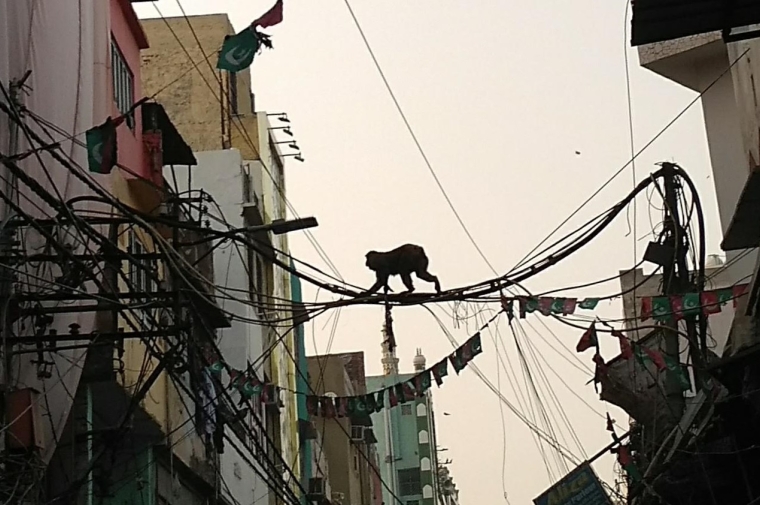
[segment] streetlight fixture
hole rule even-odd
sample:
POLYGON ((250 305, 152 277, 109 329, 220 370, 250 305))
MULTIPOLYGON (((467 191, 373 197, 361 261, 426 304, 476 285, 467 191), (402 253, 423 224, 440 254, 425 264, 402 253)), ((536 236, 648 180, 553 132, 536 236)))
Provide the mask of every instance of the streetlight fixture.
POLYGON ((295 231, 317 227, 318 223, 316 217, 308 217, 290 220, 280 219, 274 220, 269 224, 250 226, 234 230, 230 230, 230 233, 241 232, 256 233, 254 232, 270 231, 275 234, 279 235, 295 231))

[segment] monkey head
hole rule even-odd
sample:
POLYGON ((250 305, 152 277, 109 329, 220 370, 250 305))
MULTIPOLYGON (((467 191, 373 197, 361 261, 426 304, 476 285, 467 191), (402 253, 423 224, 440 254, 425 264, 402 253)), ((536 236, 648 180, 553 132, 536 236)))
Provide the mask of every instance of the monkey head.
POLYGON ((382 259, 382 253, 375 251, 371 251, 366 254, 366 266, 372 270, 377 271, 381 267, 382 259))

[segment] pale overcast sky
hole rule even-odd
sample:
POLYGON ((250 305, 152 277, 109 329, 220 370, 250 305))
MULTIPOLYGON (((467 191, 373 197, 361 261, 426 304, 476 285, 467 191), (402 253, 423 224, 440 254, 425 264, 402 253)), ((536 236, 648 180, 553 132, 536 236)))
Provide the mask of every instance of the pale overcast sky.
MULTIPOLYGON (((530 2, 495 0, 351 0, 381 64, 444 187, 481 248, 499 273, 507 271, 630 158, 624 56, 624 0, 541 0, 530 2)), ((445 289, 494 277, 461 229, 434 182, 391 101, 342 0, 288 0, 283 24, 270 29, 275 48, 258 56, 253 65, 253 86, 259 110, 288 113, 307 162, 286 164, 288 195, 300 215, 318 217, 317 239, 348 282, 369 286, 374 279, 363 263, 369 249, 385 250, 410 241, 424 246, 445 289)), ((434 391, 440 445, 449 449, 440 456, 453 459, 451 469, 463 503, 503 503, 505 489, 512 505, 527 504, 551 484, 546 466, 527 427, 505 407, 502 418, 499 399, 469 370, 434 391)), ((598 400, 587 375, 570 365, 580 332, 546 321, 566 347, 562 358, 545 343, 556 342, 533 315, 520 342, 541 357, 530 368, 538 384, 544 373, 588 456, 610 442, 604 419, 575 397, 558 377, 603 415, 609 406, 598 400)), ((708 219, 708 252, 719 252, 720 234, 701 111, 697 104, 640 157, 635 167, 639 180, 652 171, 655 161, 675 160, 690 172, 701 190, 708 219)), ((624 215, 599 238, 570 259, 531 280, 526 286, 535 292, 608 278, 633 265, 633 240, 624 215)), ((629 49, 636 147, 643 146, 693 99, 695 95, 639 67, 636 51, 629 49)), ((395 311, 395 329, 402 369, 410 371, 415 348, 422 347, 430 365, 452 351, 448 340, 426 309, 415 307, 395 311)), ((382 310, 374 307, 342 310, 330 352, 364 350, 368 373, 381 374, 380 353, 382 310)), ((227 13, 238 30, 269 8, 274 0, 181 0, 188 14, 227 13)), ((570 223, 579 225, 624 197, 634 184, 630 167, 570 223)), ((485 333, 483 352, 475 362, 512 403, 518 404, 513 382, 498 368, 493 336, 485 333)), ((513 336, 504 320, 499 320, 500 351, 519 379, 517 385, 527 395, 513 336)), ((324 352, 332 326, 325 315, 306 330, 308 350, 324 352)), ((583 458, 560 419, 552 397, 541 395, 561 443, 583 458)), ((290 236, 292 254, 324 268, 324 264, 301 233, 290 236)), ((449 305, 435 310, 460 342, 475 330, 474 321, 454 326, 449 305)), ((648 211, 658 223, 661 214, 641 197, 638 208, 638 237, 650 231, 648 211)), ((566 294, 602 296, 620 291, 617 281, 566 294)), ((598 315, 619 319, 622 305, 617 300, 600 304, 598 315)), ((593 466, 610 483, 614 458, 606 456, 593 466)), ((168 16, 180 13, 175 0, 161 0, 158 7, 168 16)), ((158 16, 151 4, 136 5, 142 18, 158 16)), ((608 339, 602 345, 607 360, 615 354, 616 343, 608 339)), ((623 430, 628 420, 619 410, 609 410, 623 430)), ((556 469, 553 451, 545 449, 546 460, 556 469)), ((316 292, 307 285, 304 297, 313 300, 316 292)), ((590 352, 579 357, 590 366, 590 352)))

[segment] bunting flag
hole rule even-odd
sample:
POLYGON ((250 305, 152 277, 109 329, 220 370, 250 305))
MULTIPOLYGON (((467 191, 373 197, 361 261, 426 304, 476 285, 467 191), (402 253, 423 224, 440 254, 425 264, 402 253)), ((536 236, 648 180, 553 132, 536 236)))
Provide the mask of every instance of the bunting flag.
POLYGON ((620 348, 621 356, 623 359, 627 360, 633 357, 633 350, 630 342, 626 336, 617 330, 612 330, 612 336, 618 338, 620 348))
POLYGON ((608 411, 606 414, 606 430, 614 433, 614 422, 611 417, 608 411))
POLYGON ((366 412, 373 413, 378 411, 376 400, 374 393, 370 393, 363 396, 363 401, 366 406, 366 412))
POLYGON ((438 387, 442 386, 443 382, 443 378, 448 375, 448 369, 447 367, 448 363, 448 359, 444 359, 432 368, 432 372, 436 383, 438 387))
POLYGON ((413 380, 417 396, 423 396, 426 391, 430 389, 431 385, 431 370, 426 370, 415 376, 413 380))
MULTIPOLYGON (((432 367, 418 373, 409 379, 376 391, 350 397, 323 397, 312 395, 306 395, 306 408, 309 415, 338 418, 359 414, 370 414, 382 411, 385 406, 385 399, 387 394, 389 408, 412 401, 419 397, 423 397, 431 387, 433 378, 439 387, 443 384, 443 379, 448 376, 448 363, 451 362, 457 374, 477 356, 483 352, 480 332, 473 335, 449 356, 432 367)), ((241 403, 257 395, 261 403, 272 405, 279 405, 281 387, 260 381, 252 371, 242 371, 230 368, 211 348, 206 348, 203 354, 208 364, 206 368, 212 373, 219 374, 225 369, 229 370, 229 383, 227 387, 240 393, 241 403)))
POLYGON ((307 413, 312 416, 316 416, 319 412, 320 403, 320 399, 316 396, 312 395, 306 396, 306 405, 307 413))
POLYGON ((109 174, 117 162, 117 135, 116 128, 125 120, 125 116, 121 116, 114 119, 108 117, 104 123, 89 130, 85 133, 86 146, 88 157, 88 168, 90 172, 100 174, 109 174))
POLYGON ((410 380, 401 384, 405 401, 414 401, 417 395, 417 393, 414 385, 410 380))
POLYGON ((617 449, 613 449, 612 452, 616 453, 618 462, 632 481, 638 481, 641 479, 641 475, 633 460, 629 446, 621 445, 617 449))
POLYGON ((396 407, 399 403, 398 397, 396 394, 395 388, 389 388, 386 390, 388 393, 389 401, 389 405, 391 408, 396 407))
POLYGON ((676 376, 679 385, 683 391, 687 391, 691 389, 692 385, 688 373, 683 365, 678 361, 666 355, 662 355, 665 364, 668 371, 676 376))
POLYGON ((260 41, 253 27, 248 27, 241 32, 234 35, 225 37, 219 56, 217 64, 218 69, 227 71, 231 73, 237 73, 247 68, 252 64, 254 57, 260 46, 260 41))
POLYGON ((376 404, 375 411, 377 412, 381 412, 384 407, 384 399, 386 390, 379 390, 375 395, 375 406, 376 404))
POLYGON ((584 298, 586 299, 582 300, 578 306, 579 308, 587 310, 594 310, 598 304, 599 302, 599 298, 584 298))
POLYGON ((546 316, 551 315, 555 299, 550 297, 540 297, 538 300, 538 309, 540 313, 546 316))
POLYGON ((348 397, 338 397, 335 399, 335 403, 336 413, 337 417, 346 417, 348 414, 348 397))
POLYGON ((733 301, 733 307, 736 308, 739 298, 745 295, 749 284, 741 284, 732 287, 723 289, 666 296, 646 297, 641 297, 641 307, 640 318, 642 322, 652 318, 656 321, 664 321, 681 320, 685 316, 693 316, 702 312, 705 316, 720 313, 722 309, 729 301, 733 301))
POLYGON ((584 332, 576 346, 576 352, 581 353, 592 347, 596 347, 598 344, 597 334, 596 330, 595 323, 592 323, 590 327, 584 332))
POLYGON ((334 418, 338 415, 338 411, 332 397, 322 397, 320 401, 321 405, 321 413, 322 417, 329 419, 334 418))
POLYGON ((394 386, 395 393, 398 403, 403 404, 405 404, 407 400, 403 383, 399 383, 394 386))
POLYGON ((642 364, 653 363, 659 372, 667 369, 667 365, 662 354, 658 351, 654 350, 642 345, 636 345, 634 348, 635 355, 642 364))

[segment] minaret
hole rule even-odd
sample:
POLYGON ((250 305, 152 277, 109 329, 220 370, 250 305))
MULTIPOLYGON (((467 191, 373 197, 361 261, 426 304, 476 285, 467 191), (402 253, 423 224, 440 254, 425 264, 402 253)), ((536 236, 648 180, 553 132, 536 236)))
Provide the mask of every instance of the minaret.
POLYGON ((389 337, 386 324, 384 325, 382 331, 383 338, 382 347, 382 360, 384 375, 393 375, 398 374, 398 369, 399 359, 396 357, 395 348, 391 349, 391 340, 389 337))
POLYGON ((416 348, 416 354, 413 360, 414 367, 416 371, 420 372, 425 370, 426 366, 426 359, 422 353, 422 348, 416 348))

